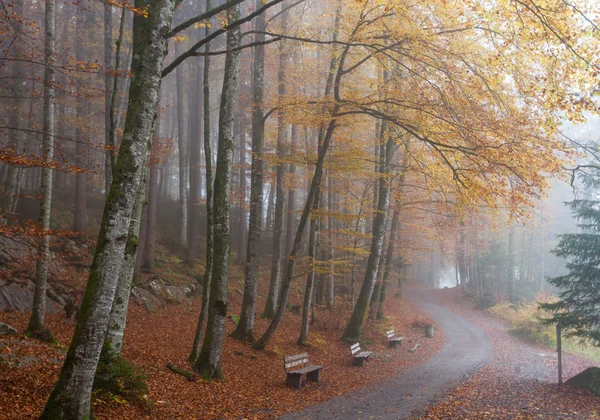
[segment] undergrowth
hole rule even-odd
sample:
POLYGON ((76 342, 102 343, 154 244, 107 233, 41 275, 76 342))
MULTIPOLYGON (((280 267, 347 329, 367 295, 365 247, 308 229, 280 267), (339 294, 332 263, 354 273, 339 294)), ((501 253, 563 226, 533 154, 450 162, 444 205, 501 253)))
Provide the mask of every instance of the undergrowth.
MULTIPOLYGON (((538 305, 543 302, 549 302, 551 298, 543 294, 539 294, 535 302, 527 303, 523 303, 518 305, 506 302, 498 304, 486 310, 497 318, 503 319, 509 322, 511 326, 510 333, 523 339, 539 345, 556 348, 557 343, 556 326, 544 324, 541 320, 549 318, 549 314, 540 309, 538 305)), ((562 347, 564 351, 580 355, 600 363, 600 349, 588 342, 580 340, 576 338, 566 336, 567 332, 563 330, 562 336, 562 347)))

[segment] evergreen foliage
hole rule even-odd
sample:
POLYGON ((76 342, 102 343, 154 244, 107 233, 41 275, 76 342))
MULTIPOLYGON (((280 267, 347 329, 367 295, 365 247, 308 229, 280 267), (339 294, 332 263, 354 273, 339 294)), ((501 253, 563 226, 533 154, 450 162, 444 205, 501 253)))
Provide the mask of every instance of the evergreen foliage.
POLYGON ((559 257, 566 259, 567 274, 549 279, 549 283, 560 289, 559 300, 555 302, 539 304, 541 308, 552 313, 552 317, 546 320, 547 323, 560 323, 563 328, 568 331, 568 335, 591 340, 595 345, 600 345, 600 201, 581 199, 567 203, 579 223, 580 232, 561 235, 559 243, 552 252, 559 257))

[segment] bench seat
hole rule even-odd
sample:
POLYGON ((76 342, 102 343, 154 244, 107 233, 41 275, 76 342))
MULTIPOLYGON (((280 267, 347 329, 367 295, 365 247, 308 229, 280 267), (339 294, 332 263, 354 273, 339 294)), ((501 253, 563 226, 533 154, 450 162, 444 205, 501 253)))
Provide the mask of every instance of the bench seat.
POLYGON ((306 381, 320 382, 320 372, 325 367, 318 365, 309 365, 308 357, 307 353, 284 357, 284 366, 286 373, 286 385, 294 387, 301 388, 302 384, 302 376, 306 375, 306 381), (300 367, 294 370, 289 370, 295 367, 300 367))
POLYGON ((363 367, 365 362, 368 361, 373 352, 369 351, 365 351, 361 350, 359 343, 354 343, 350 348, 353 359, 353 365, 363 367))
POLYGON ((395 336, 394 330, 391 330, 386 332, 386 336, 388 339, 388 343, 389 347, 396 348, 398 344, 401 344, 404 338, 405 337, 401 337, 395 336))

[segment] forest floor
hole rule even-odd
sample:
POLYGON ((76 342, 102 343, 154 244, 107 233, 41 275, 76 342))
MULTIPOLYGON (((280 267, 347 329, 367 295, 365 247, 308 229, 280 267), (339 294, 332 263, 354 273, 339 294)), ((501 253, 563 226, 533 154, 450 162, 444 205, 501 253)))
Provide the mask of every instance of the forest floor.
MULTIPOLYGON (((439 303, 482 328, 491 339, 493 352, 491 362, 463 383, 452 390, 439 402, 429 407, 427 413, 420 418, 430 420, 447 419, 600 419, 600 399, 588 392, 566 384, 559 386, 557 382, 557 355, 555 349, 539 346, 512 335, 507 322, 496 318, 485 311, 474 309, 472 304, 465 302, 459 288, 431 291, 439 303)), ((563 376, 565 380, 598 363, 578 356, 563 352, 563 376)))
MULTIPOLYGON (((199 310, 200 298, 196 297, 181 304, 167 306, 155 313, 149 313, 142 307, 131 304, 125 339, 124 356, 142 369, 148 376, 148 393, 142 402, 132 402, 110 394, 96 394, 94 398, 95 415, 101 419, 140 419, 272 418, 291 411, 295 411, 395 375, 405 369, 428 359, 443 346, 444 336, 440 331, 433 340, 425 338, 423 327, 431 320, 404 299, 390 297, 386 306, 387 321, 380 323, 368 322, 363 343, 365 348, 374 351, 373 360, 364 368, 352 367, 349 346, 339 341, 349 315, 349 306, 340 302, 332 311, 317 309, 317 321, 311 328, 308 348, 295 345, 299 333, 300 315, 288 311, 266 351, 254 351, 249 344, 227 337, 224 344, 223 368, 226 380, 209 383, 200 379, 191 382, 167 369, 168 362, 189 370, 186 360, 191 347, 199 310), (299 390, 284 386, 283 355, 308 352, 310 361, 325 366, 321 383, 310 383, 299 390), (405 336, 405 343, 397 349, 388 348, 384 333, 388 329, 395 329, 399 335, 405 336), (416 344, 421 344, 415 354, 408 351, 416 344)), ((58 345, 42 344, 21 334, 0 339, 0 419, 31 419, 39 416, 56 380, 76 322, 57 315, 48 314, 47 324, 57 338, 58 345)), ((0 320, 22 331, 27 327, 28 312, 0 312, 0 320)), ((230 314, 240 313, 241 291, 233 281, 230 296, 230 314)), ((258 318, 256 330, 259 334, 267 328, 268 320, 258 318)), ((291 305, 298 304, 302 296, 294 291, 291 297, 291 305)), ((235 325, 231 317, 227 324, 228 334, 233 331, 235 325)), ((265 301, 262 296, 257 306, 261 311, 265 301)))

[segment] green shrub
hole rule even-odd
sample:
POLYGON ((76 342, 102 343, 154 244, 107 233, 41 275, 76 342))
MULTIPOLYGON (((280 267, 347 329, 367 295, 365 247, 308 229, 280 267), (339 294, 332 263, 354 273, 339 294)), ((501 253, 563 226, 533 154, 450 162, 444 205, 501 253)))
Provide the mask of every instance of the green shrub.
POLYGON ((113 394, 120 395, 129 399, 140 399, 146 394, 148 390, 146 381, 148 377, 140 368, 120 356, 112 361, 106 354, 111 352, 104 352, 99 361, 93 386, 94 390, 102 391, 113 394))

